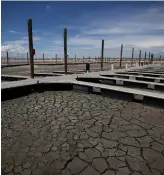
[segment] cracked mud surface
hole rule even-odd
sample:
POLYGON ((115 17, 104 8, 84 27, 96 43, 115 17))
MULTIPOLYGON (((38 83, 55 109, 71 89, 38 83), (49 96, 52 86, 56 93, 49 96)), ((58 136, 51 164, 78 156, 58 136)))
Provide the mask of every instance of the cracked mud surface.
POLYGON ((27 96, 2 102, 2 152, 2 162, 1 173, 9 175, 15 174, 30 175, 58 175, 62 174, 67 175, 73 174, 88 175, 153 175, 164 175, 164 109, 157 109, 152 107, 148 107, 141 104, 112 99, 92 94, 82 94, 74 92, 53 91, 49 92, 31 94, 27 96))

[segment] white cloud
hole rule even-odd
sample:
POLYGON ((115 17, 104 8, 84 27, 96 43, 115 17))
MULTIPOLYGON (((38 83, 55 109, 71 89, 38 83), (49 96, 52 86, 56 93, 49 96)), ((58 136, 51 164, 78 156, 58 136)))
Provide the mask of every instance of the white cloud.
MULTIPOLYGON (((160 47, 164 46, 164 35, 163 37, 159 36, 152 36, 150 39, 150 36, 139 36, 141 37, 130 35, 128 36, 122 36, 111 39, 110 36, 107 36, 105 37, 105 48, 114 48, 120 46, 121 44, 128 45, 132 45, 135 47, 145 48, 154 47, 160 47)), ((101 48, 101 39, 104 39, 104 38, 99 37, 99 39, 94 39, 94 36, 90 37, 75 37, 71 38, 68 40, 68 44, 74 46, 82 46, 86 47, 86 45, 90 46, 93 48, 101 48)))
POLYGON ((24 33, 13 30, 7 30, 11 33, 20 35, 24 35, 24 33))
MULTIPOLYGON (((74 37, 68 39, 68 45, 72 46, 70 49, 80 55, 83 54, 87 55, 91 55, 100 54, 101 46, 101 40, 104 39, 105 41, 105 47, 106 51, 105 52, 106 56, 119 56, 120 50, 120 45, 124 43, 124 53, 127 56, 131 56, 131 51, 129 51, 133 46, 137 54, 139 49, 142 49, 142 52, 146 50, 151 52, 158 53, 162 52, 164 47, 164 26, 163 22, 164 16, 164 11, 162 7, 152 7, 154 8, 149 8, 142 11, 135 12, 131 16, 114 21, 113 19, 107 17, 105 19, 103 15, 102 20, 97 20, 97 18, 93 18, 93 20, 86 22, 86 25, 80 26, 80 33, 74 37), (74 45, 75 49, 72 49, 74 45)), ((69 27, 68 30, 69 32, 69 27)))
POLYGON ((37 30, 33 30, 33 33, 37 33, 41 31, 42 30, 35 29, 37 30))
MULTIPOLYGON (((3 44, 2 43, 1 50, 1 54, 2 56, 6 56, 6 52, 8 51, 10 56, 13 57, 17 56, 18 57, 26 57, 26 52, 28 52, 28 37, 23 37, 19 40, 7 41, 3 44)), ((40 38, 36 36, 34 36, 33 39, 33 41, 37 41, 41 39, 40 38)))
MULTIPOLYGON (((33 36, 33 41, 37 41, 41 39, 41 38, 37 36, 33 36)), ((28 36, 24 36, 26 37, 22 37, 21 40, 29 41, 28 40, 28 36)))
MULTIPOLYGON (((105 16, 100 14, 97 16, 91 13, 88 17, 88 14, 83 15, 83 18, 77 17, 77 24, 71 26, 71 22, 67 25, 68 29, 68 51, 69 57, 73 57, 75 54, 80 57, 85 56, 85 57, 92 56, 101 56, 101 40, 104 39, 105 41, 105 56, 115 57, 119 57, 120 53, 120 45, 124 43, 124 50, 123 52, 124 56, 131 57, 131 48, 134 47, 136 56, 138 57, 138 52, 141 48, 142 53, 146 51, 149 52, 160 53, 164 52, 164 26, 163 22, 164 16, 164 12, 163 7, 154 7, 152 8, 148 8, 143 11, 139 11, 135 10, 130 16, 126 16, 126 18, 119 18, 119 20, 115 20, 109 17, 107 12, 105 16), (69 30, 76 30, 77 31, 74 37, 69 35, 69 30), (80 24, 78 23, 80 20, 80 24)), ((45 40, 46 44, 45 48, 40 51, 37 51, 37 55, 38 55, 44 52, 46 56, 52 56, 57 54, 63 58, 63 35, 61 27, 64 29, 65 25, 60 25, 61 32, 60 37, 56 33, 57 37, 52 34, 52 37, 45 40)), ((11 47, 3 47, 3 50, 7 49, 14 50, 14 53, 23 51, 22 47, 28 50, 28 37, 23 37, 19 40, 6 42, 4 46, 9 46, 11 47), (17 49, 12 46, 16 43, 17 49), (27 46, 27 48, 24 47, 27 46)), ((41 38, 34 36, 34 41, 39 41, 41 38)), ((52 6, 46 5, 46 10, 51 9, 52 6)), ((42 36, 46 34, 45 32, 42 36)))
POLYGON ((1 46, 1 54, 4 58, 6 55, 7 50, 9 53, 9 57, 12 56, 10 57, 18 56, 16 57, 24 55, 24 57, 26 52, 27 52, 26 48, 22 46, 19 44, 7 44, 9 45, 5 45, 1 46))
MULTIPOLYGON (((111 39, 110 36, 106 37, 105 40, 105 47, 104 45, 105 51, 105 56, 114 57, 119 57, 120 53, 120 48, 121 44, 125 44, 124 45, 123 55, 126 57, 131 57, 131 50, 134 46, 135 50, 135 56, 138 57, 138 53, 141 48, 143 54, 145 51, 157 53, 162 51, 164 47, 164 35, 163 37, 159 36, 152 36, 150 39, 150 36, 143 36, 139 37, 135 35, 131 35, 127 36, 122 35, 122 36, 114 38, 111 39)), ((101 40, 105 38, 98 37, 100 38, 95 39, 94 36, 87 36, 89 37, 83 36, 74 36, 76 37, 69 38, 68 41, 68 53, 69 57, 73 57, 75 54, 80 57, 84 56, 88 57, 89 56, 100 56, 101 54, 101 40)), ((52 52, 56 53, 61 52, 59 53, 63 53, 63 40, 59 40, 55 42, 54 47, 55 48, 59 48, 57 49, 52 50, 52 52), (61 47, 56 47, 59 46, 61 47)))
POLYGON ((20 50, 21 52, 24 48, 19 45, 15 45, 9 44, 7 45, 5 45, 1 47, 1 51, 4 52, 8 51, 12 52, 16 51, 15 50, 19 52, 20 50))
POLYGON ((164 11, 162 11, 160 7, 152 8, 143 10, 142 12, 138 11, 138 13, 135 13, 125 19, 124 19, 117 21, 112 20, 114 19, 102 18, 102 20, 95 20, 91 21, 89 25, 82 27, 81 32, 81 34, 95 35, 96 34, 100 35, 101 34, 105 35, 108 34, 129 34, 134 33, 132 34, 138 33, 142 34, 150 31, 153 32, 153 31, 162 30, 164 31, 164 25, 162 21, 163 21, 164 17, 164 11))
POLYGON ((46 5, 47 10, 48 9, 52 7, 50 5, 46 5))
POLYGON ((46 5, 46 9, 49 10, 51 9, 51 6, 50 5, 46 5))

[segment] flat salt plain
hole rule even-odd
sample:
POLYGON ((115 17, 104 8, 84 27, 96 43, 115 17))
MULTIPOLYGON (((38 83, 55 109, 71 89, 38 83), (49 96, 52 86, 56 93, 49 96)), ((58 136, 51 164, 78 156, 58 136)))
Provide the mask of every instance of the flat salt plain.
MULTIPOLYGON (((17 75, 26 76, 30 76, 30 67, 29 65, 25 65, 25 66, 5 67, 4 66, 1 70, 2 75, 17 75)), ((59 72, 63 72, 64 74, 64 65, 48 65, 44 64, 46 65, 35 65, 34 67, 35 73, 48 73, 59 72)), ((76 73, 85 72, 86 66, 86 64, 68 64, 68 72, 76 73)), ((90 64, 90 70, 93 71, 100 71, 101 65, 100 67, 100 63, 92 63, 94 64, 90 64)), ((109 63, 104 63, 104 70, 110 70, 111 68, 111 63, 107 62, 109 63)), ((119 67, 119 63, 115 63, 115 68, 118 69, 119 67)), ((123 64, 123 68, 125 68, 125 64, 123 64)))

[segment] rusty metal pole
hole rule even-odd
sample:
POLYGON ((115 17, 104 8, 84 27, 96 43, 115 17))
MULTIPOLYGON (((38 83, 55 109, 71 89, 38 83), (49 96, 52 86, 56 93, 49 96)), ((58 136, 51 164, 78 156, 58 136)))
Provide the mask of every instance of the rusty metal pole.
POLYGON ((133 62, 134 52, 134 48, 132 48, 132 58, 131 63, 131 67, 133 67, 133 62))
POLYGON ((65 28, 64 31, 64 54, 65 68, 65 74, 67 74, 67 28, 65 28))
POLYGON ((141 51, 140 49, 139 56, 139 65, 140 67, 141 57, 141 51))
POLYGON ((9 63, 8 54, 8 50, 7 53, 7 66, 9 63))
POLYGON ((102 44, 101 55, 101 70, 103 70, 103 65, 104 53, 104 40, 102 40, 102 44))
POLYGON ((32 52, 33 50, 33 42, 32 27, 32 19, 28 19, 28 31, 29 45, 30 60, 30 66, 31 78, 34 78, 34 61, 32 52))
POLYGON ((122 60, 123 48, 123 44, 121 44, 120 59, 120 70, 122 67, 122 60))

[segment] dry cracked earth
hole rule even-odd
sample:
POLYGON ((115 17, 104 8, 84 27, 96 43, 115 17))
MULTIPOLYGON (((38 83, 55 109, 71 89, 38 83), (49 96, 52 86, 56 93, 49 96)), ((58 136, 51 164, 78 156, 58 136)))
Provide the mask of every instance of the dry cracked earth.
POLYGON ((42 93, 36 93, 23 97, 2 102, 2 162, 1 173, 9 175, 17 174, 28 175, 57 175, 61 174, 68 175, 72 174, 87 175, 164 175, 164 109, 159 109, 145 106, 141 104, 112 99, 92 94, 81 94, 76 92, 58 91, 55 92, 49 91, 42 93))

